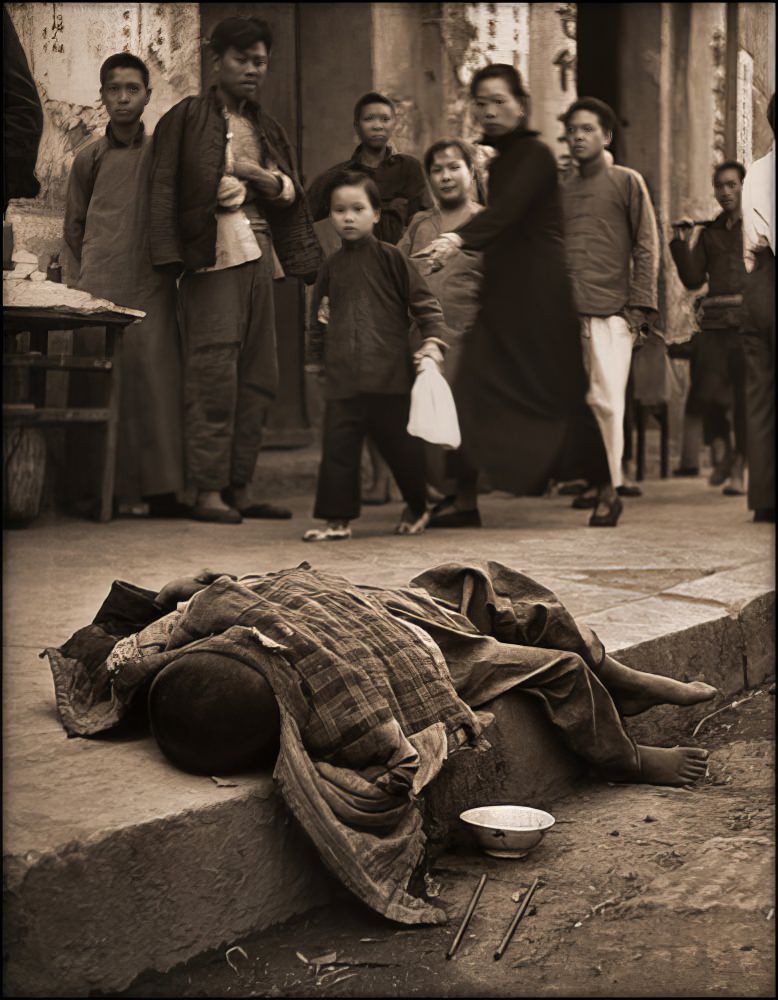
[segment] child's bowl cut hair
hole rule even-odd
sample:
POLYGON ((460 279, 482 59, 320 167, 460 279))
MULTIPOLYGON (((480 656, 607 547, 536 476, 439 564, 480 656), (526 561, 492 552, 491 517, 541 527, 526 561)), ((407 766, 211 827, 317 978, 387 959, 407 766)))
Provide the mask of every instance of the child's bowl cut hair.
POLYGON ((209 44, 212 51, 218 56, 222 56, 231 46, 240 51, 244 51, 260 41, 264 43, 269 56, 273 45, 273 37, 272 30, 268 22, 260 18, 252 16, 234 16, 223 19, 215 26, 210 37, 209 44))
POLYGON ((122 52, 110 56, 105 60, 101 66, 99 75, 101 89, 105 86, 109 73, 115 69, 126 68, 135 69, 140 73, 145 87, 148 91, 150 83, 150 73, 146 64, 138 57, 130 53, 122 52))
POLYGON ((454 148, 460 151, 462 158, 470 170, 474 171, 474 159, 471 151, 463 140, 457 139, 441 139, 432 144, 427 150, 424 155, 423 162, 425 173, 429 177, 435 156, 449 148, 454 148))
POLYGON ((358 124, 363 108, 368 105, 377 103, 384 104, 389 107, 393 115, 396 115, 396 107, 393 101, 388 97, 378 92, 373 91, 365 94, 359 98, 354 107, 354 122, 358 124))
POLYGON ((377 211, 381 211, 381 200, 379 190, 374 180, 366 174, 358 171, 345 170, 336 174, 327 186, 326 195, 326 203, 329 211, 331 207, 332 196, 337 189, 348 186, 355 186, 363 188, 373 209, 377 211))

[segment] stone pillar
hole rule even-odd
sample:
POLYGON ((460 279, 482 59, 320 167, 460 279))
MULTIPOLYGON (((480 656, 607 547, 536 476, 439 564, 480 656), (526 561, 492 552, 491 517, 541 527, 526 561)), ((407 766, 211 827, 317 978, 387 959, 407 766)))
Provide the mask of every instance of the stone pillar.
POLYGON ((553 150, 563 170, 569 166, 570 158, 560 117, 577 96, 576 79, 576 4, 562 4, 536 3, 530 5, 530 24, 531 52, 529 87, 532 103, 531 126, 540 132, 543 139, 553 150))

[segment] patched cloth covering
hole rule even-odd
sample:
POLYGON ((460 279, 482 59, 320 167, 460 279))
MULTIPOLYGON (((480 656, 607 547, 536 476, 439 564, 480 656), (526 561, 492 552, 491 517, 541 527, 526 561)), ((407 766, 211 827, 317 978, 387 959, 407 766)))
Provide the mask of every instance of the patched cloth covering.
MULTIPOLYGON (((407 924, 445 922, 444 911, 407 893, 408 883, 424 854, 425 840, 416 796, 438 773, 448 754, 464 747, 484 749, 480 720, 462 697, 475 707, 520 684, 536 695, 547 685, 549 714, 582 746, 599 743, 595 708, 617 734, 621 727, 613 705, 593 673, 604 653, 594 634, 579 628, 552 593, 521 574, 495 563, 473 566, 446 564, 417 577, 410 588, 393 590, 357 586, 342 577, 316 572, 306 562, 297 568, 234 580, 223 576, 162 621, 151 592, 116 582, 92 625, 78 631, 61 649, 48 648, 60 717, 69 735, 88 736, 116 725, 162 667, 195 648, 237 658, 265 675, 278 701, 281 715, 280 751, 274 775, 285 800, 337 877, 366 903, 389 918, 407 924)), ((622 746, 617 738, 600 756, 616 758, 633 748, 626 735, 622 746)))

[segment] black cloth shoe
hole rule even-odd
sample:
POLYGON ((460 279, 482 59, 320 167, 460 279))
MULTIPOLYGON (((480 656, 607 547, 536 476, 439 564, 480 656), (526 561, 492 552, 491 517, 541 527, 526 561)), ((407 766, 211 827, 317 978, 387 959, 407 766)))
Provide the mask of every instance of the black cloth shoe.
POLYGON ((290 509, 270 503, 253 503, 245 508, 237 508, 235 504, 234 492, 232 488, 227 488, 222 491, 222 498, 224 502, 236 508, 244 518, 257 519, 291 519, 293 515, 290 509))
POLYGON ((757 509, 754 513, 753 521, 757 523, 775 523, 775 508, 763 508, 761 509, 757 509))
POLYGON ((293 515, 291 510, 271 503, 255 503, 246 508, 239 509, 239 513, 245 518, 266 519, 291 519, 293 515))
POLYGON ((148 518, 187 518, 191 517, 192 511, 192 507, 177 500, 175 494, 161 494, 143 498, 148 505, 148 518))
POLYGON ((585 492, 588 487, 586 482, 583 480, 576 480, 560 484, 558 488, 558 496, 577 496, 585 492))
POLYGON ((572 508, 581 510, 590 509, 594 509, 597 505, 597 495, 587 495, 583 494, 575 497, 571 504, 572 508))
POLYGON ((641 497, 643 494, 641 488, 636 485, 622 485, 616 488, 616 491, 619 497, 641 497))
POLYGON ((479 510, 477 509, 465 510, 453 509, 443 513, 433 514, 428 524, 428 528, 480 528, 482 524, 479 510))
POLYGON ((191 518, 200 521, 224 524, 238 524, 242 523, 242 517, 239 511, 232 507, 226 508, 220 508, 196 506, 192 509, 191 518))
POLYGON ((596 527, 615 527, 623 510, 623 504, 617 495, 608 505, 609 509, 607 515, 600 515, 593 513, 589 521, 589 526, 596 527))

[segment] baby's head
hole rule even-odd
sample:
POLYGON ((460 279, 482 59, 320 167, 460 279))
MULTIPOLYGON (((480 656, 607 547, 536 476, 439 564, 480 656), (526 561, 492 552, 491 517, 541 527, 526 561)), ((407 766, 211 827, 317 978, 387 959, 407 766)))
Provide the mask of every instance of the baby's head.
POLYGON ((344 171, 335 177, 329 187, 329 216, 336 231, 342 240, 349 242, 356 241, 372 234, 374 225, 379 221, 381 207, 379 191, 374 181, 366 174, 355 171, 344 171))

